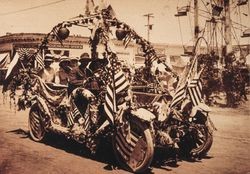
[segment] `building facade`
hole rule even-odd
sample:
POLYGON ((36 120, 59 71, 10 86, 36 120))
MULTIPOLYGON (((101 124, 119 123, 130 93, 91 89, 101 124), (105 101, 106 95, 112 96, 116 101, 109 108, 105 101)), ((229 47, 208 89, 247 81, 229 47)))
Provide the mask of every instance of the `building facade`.
MULTIPOLYGON (((90 54, 91 49, 88 43, 89 39, 88 37, 78 36, 70 36, 64 40, 62 44, 55 39, 49 38, 48 43, 48 48, 44 53, 50 53, 55 56, 56 59, 63 55, 71 57, 79 57, 82 53, 86 52, 90 54)), ((9 53, 12 58, 15 52, 19 48, 28 48, 37 49, 43 40, 46 35, 39 33, 16 33, 12 34, 8 33, 4 36, 0 36, 0 53, 9 53)), ((126 64, 136 66, 143 66, 144 62, 143 52, 139 46, 131 42, 125 50, 122 41, 113 40, 115 46, 115 50, 117 54, 119 59, 126 64)), ((170 62, 170 57, 177 57, 183 54, 183 47, 179 45, 155 44, 153 44, 158 56, 164 59, 168 62, 170 62)), ((97 49, 98 54, 101 58, 104 51, 104 48, 101 44, 97 49)))

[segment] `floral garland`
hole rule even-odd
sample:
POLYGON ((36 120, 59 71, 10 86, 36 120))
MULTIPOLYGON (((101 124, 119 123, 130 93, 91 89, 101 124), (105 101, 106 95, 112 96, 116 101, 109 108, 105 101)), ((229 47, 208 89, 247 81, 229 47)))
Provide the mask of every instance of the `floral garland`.
MULTIPOLYGON (((91 31, 91 36, 89 40, 89 43, 91 47, 92 58, 96 58, 97 56, 96 50, 99 43, 104 43, 107 52, 110 52, 107 47, 107 43, 109 39, 109 33, 111 33, 110 27, 115 27, 118 29, 124 30, 125 34, 124 38, 122 38, 125 49, 133 39, 137 44, 141 46, 143 52, 145 57, 146 76, 148 77, 151 75, 150 71, 152 64, 152 62, 156 60, 160 63, 162 62, 157 55, 155 50, 151 44, 146 40, 137 34, 130 26, 125 23, 120 21, 113 16, 109 8, 107 8, 93 14, 81 15, 78 16, 78 19, 71 21, 65 21, 56 25, 44 38, 42 42, 39 46, 33 57, 41 51, 48 48, 49 38, 56 39, 63 45, 63 39, 66 39, 60 37, 60 29, 70 27, 74 25, 84 27, 88 27, 91 31)), ((10 98, 14 99, 16 88, 21 84, 17 82, 19 81, 15 77, 10 85, 11 93, 10 98)), ((165 64, 166 70, 174 74, 170 68, 165 64)))

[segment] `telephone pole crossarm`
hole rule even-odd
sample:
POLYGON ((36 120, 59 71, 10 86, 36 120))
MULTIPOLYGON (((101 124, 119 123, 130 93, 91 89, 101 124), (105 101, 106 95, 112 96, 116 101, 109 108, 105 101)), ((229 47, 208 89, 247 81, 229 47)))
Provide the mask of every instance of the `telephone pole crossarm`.
POLYGON ((152 30, 153 24, 150 24, 150 18, 154 18, 153 13, 149 13, 142 16, 147 17, 147 25, 145 25, 147 28, 147 39, 149 42, 150 38, 150 30, 152 30))

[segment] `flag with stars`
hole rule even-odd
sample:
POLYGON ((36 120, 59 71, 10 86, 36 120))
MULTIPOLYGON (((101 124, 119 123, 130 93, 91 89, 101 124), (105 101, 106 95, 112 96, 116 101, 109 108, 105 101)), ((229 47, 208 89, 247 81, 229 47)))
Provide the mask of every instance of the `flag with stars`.
POLYGON ((20 48, 16 50, 21 60, 22 59, 26 59, 24 58, 29 59, 30 59, 33 54, 32 53, 32 49, 30 48, 20 48))
POLYGON ((107 77, 107 84, 106 89, 107 91, 105 97, 104 109, 109 119, 113 124, 114 120, 114 116, 117 111, 117 102, 119 99, 117 96, 118 93, 120 93, 124 92, 128 89, 129 85, 128 81, 125 76, 121 68, 121 65, 117 57, 113 52, 109 58, 108 70, 107 77))

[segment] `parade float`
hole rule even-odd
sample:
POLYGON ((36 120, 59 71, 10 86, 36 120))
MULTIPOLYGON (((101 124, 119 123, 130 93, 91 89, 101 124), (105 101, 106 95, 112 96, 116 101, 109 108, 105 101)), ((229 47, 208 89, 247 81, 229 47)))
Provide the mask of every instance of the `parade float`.
MULTIPOLYGON (((28 57, 24 54, 18 58, 8 72, 5 80, 4 91, 11 90, 11 98, 15 98, 17 86, 22 86, 22 93, 17 103, 20 110, 30 108, 29 119, 29 129, 31 137, 34 141, 43 141, 47 132, 54 132, 65 136, 85 145, 94 154, 98 147, 99 139, 105 136, 112 144, 116 159, 124 169, 134 172, 145 172, 150 165, 153 158, 154 148, 161 147, 174 152, 175 162, 179 149, 184 154, 190 157, 204 157, 212 146, 214 125, 209 117, 209 109, 205 104, 202 98, 202 86, 200 82, 200 75, 203 70, 203 66, 197 67, 198 57, 195 53, 181 76, 177 76, 166 63, 159 59, 152 45, 146 40, 137 34, 130 26, 116 18, 112 6, 96 9, 83 15, 79 15, 76 19, 59 23, 45 37, 36 53, 28 57), (91 35, 89 41, 91 49, 91 62, 95 62, 91 68, 92 73, 81 87, 75 89, 69 96, 66 87, 54 86, 47 86, 37 74, 37 70, 44 67, 42 53, 52 37, 62 43, 69 35, 71 26, 77 26, 90 29, 91 35), (145 58, 145 66, 139 74, 134 74, 131 79, 126 78, 112 43, 112 28, 114 28, 117 39, 122 41, 125 49, 132 40, 141 47, 145 58), (160 80, 152 70, 153 62, 164 65, 166 71, 170 73, 173 77, 178 79, 174 92, 171 96, 167 89, 160 85, 160 80), (104 45, 106 56, 104 61, 99 61, 97 55, 97 48, 99 44, 104 45), (94 78, 99 85, 98 90, 89 87, 94 78), (75 123, 79 125, 79 129, 75 133, 72 129, 75 123), (37 66, 33 67, 34 61, 37 66)), ((199 38, 197 43, 203 39, 199 38)))

